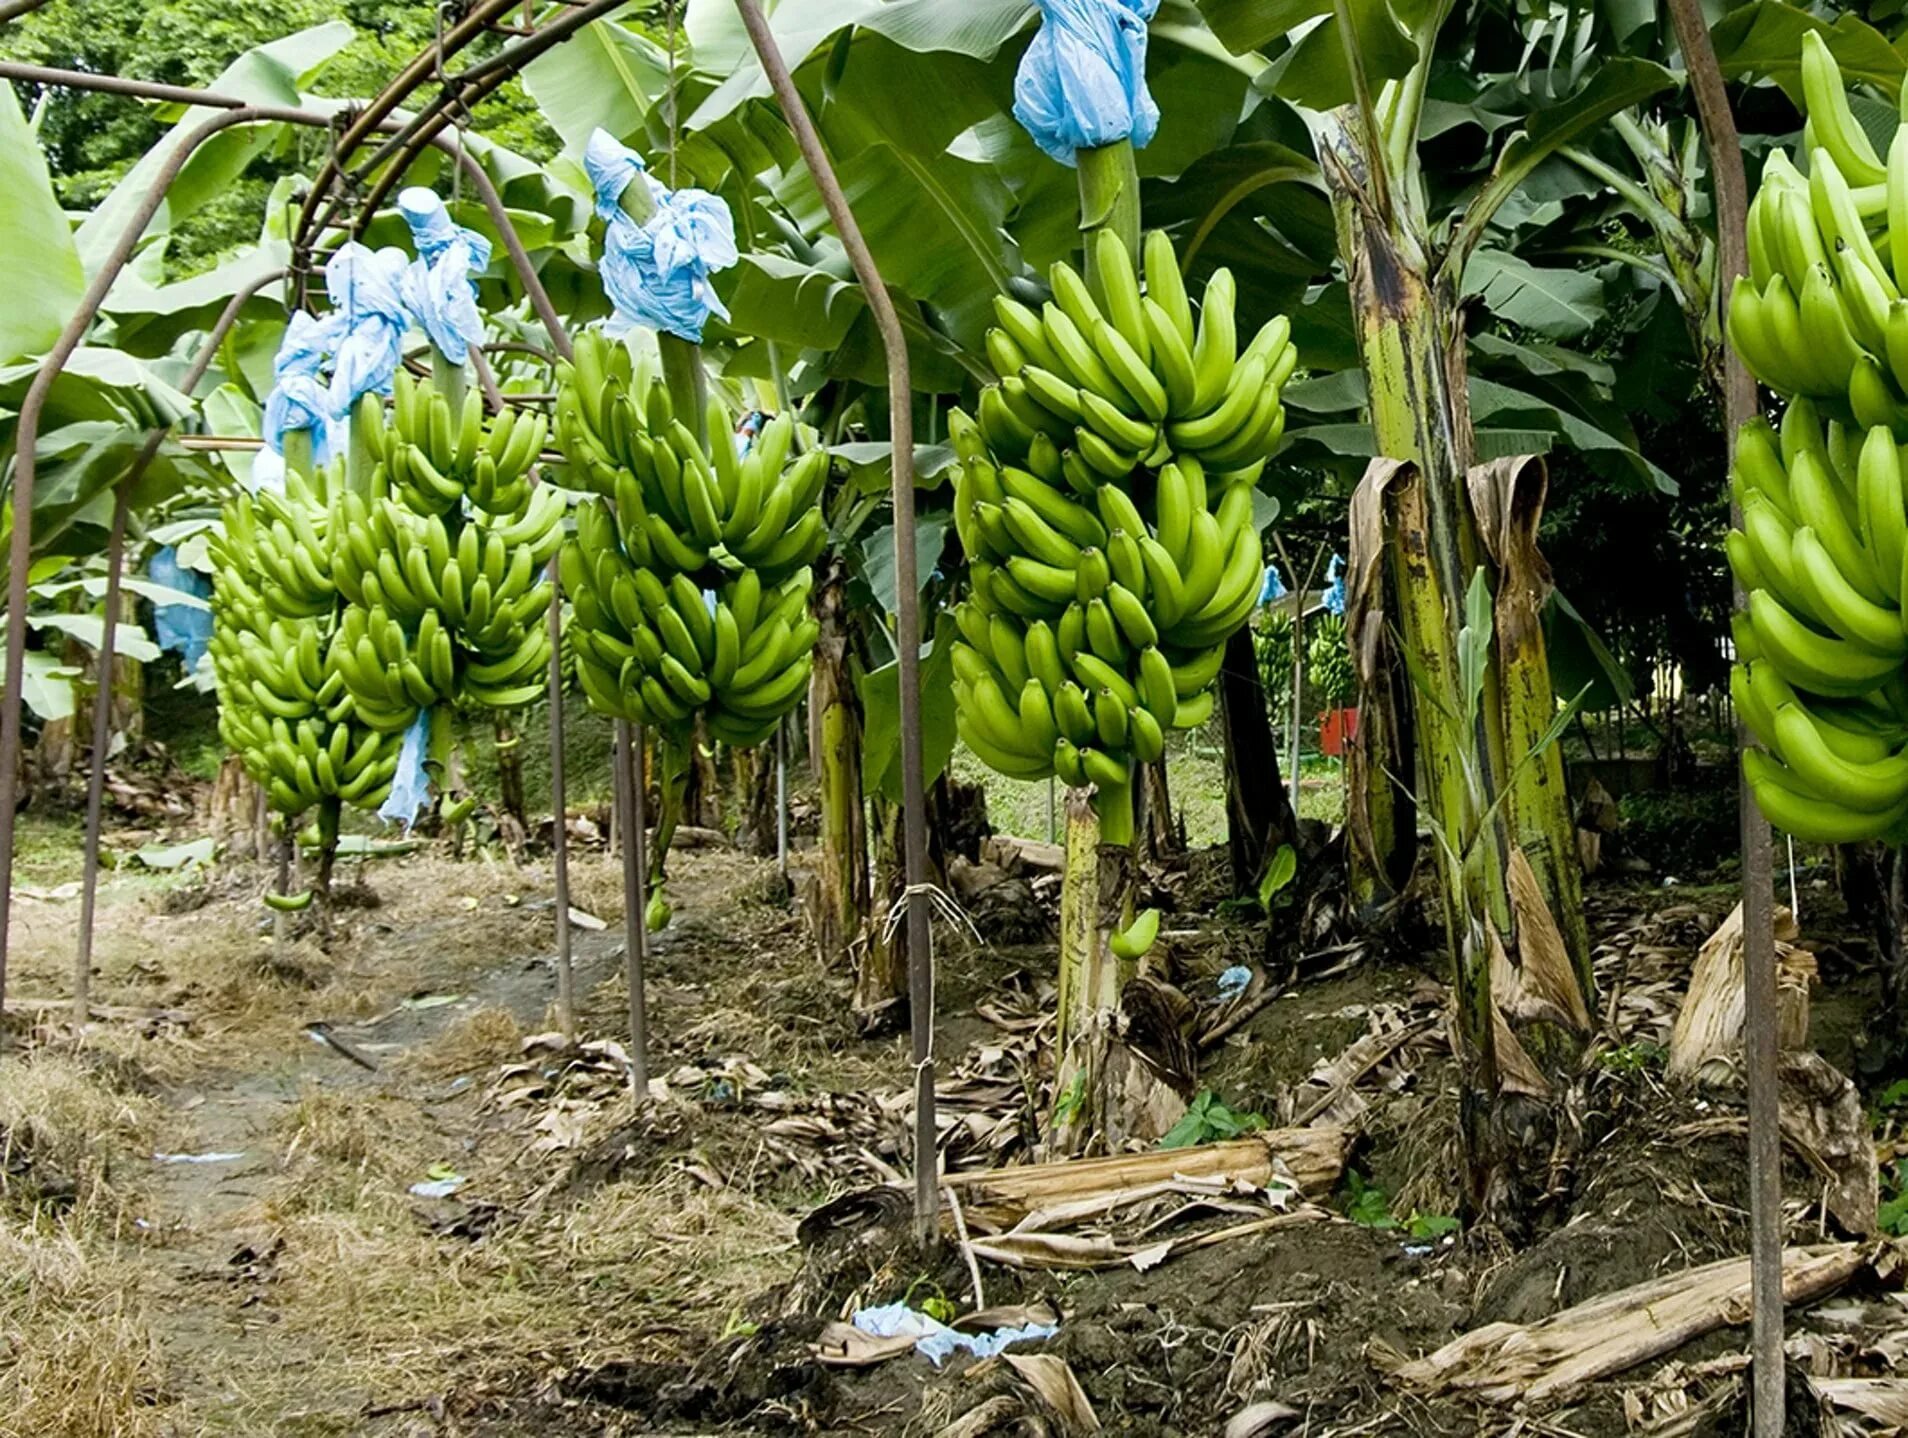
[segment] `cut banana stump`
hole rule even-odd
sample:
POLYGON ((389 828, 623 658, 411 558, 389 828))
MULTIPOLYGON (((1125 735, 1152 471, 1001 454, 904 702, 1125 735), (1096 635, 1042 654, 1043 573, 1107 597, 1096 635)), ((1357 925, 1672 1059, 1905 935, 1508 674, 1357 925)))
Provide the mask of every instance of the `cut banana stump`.
POLYGON ((628 348, 591 330, 578 337, 573 361, 560 366, 555 435, 577 484, 596 494, 578 508, 575 534, 560 553, 560 575, 573 609, 565 638, 577 680, 593 709, 656 728, 679 745, 688 742, 699 714, 713 738, 742 748, 763 743, 805 694, 819 627, 806 614, 813 562, 827 539, 820 501, 830 466, 826 452, 786 414, 770 420, 744 456, 733 446, 731 417, 714 397, 704 418, 707 446, 678 415, 660 374, 633 367, 628 348))
POLYGON ((1039 311, 1002 298, 988 352, 1001 380, 983 391, 975 417, 954 412, 948 430, 958 455, 954 519, 970 564, 970 591, 954 613, 961 633, 953 652, 958 729, 971 750, 998 773, 1027 780, 1055 774, 1070 785, 1123 789, 1134 765, 1160 759, 1169 730, 1197 727, 1210 716, 1226 639, 1250 616, 1263 580, 1263 553, 1253 502, 1256 480, 1284 432, 1280 390, 1298 363, 1285 318, 1273 319, 1240 351, 1234 323, 1234 284, 1228 271, 1216 271, 1195 314, 1168 238, 1155 232, 1144 241, 1144 286, 1123 245, 1104 231, 1094 238, 1097 297, 1069 265, 1056 265, 1050 275, 1054 298, 1039 311))

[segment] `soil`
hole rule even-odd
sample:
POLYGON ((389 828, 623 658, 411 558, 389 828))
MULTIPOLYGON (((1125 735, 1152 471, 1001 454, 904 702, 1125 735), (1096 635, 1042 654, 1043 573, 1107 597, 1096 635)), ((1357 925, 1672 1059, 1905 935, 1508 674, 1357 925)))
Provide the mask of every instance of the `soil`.
MULTIPOLYGON (((617 1052, 523 1042, 556 1026, 548 868, 426 853, 364 866, 376 904, 345 907, 274 959, 246 868, 196 881, 114 878, 102 907, 97 998, 114 1009, 84 1036, 94 1082, 155 1106, 162 1153, 243 1157, 186 1163, 118 1155, 130 1224, 65 1234, 123 1280, 149 1346, 140 1400, 71 1433, 516 1434, 679 1432, 898 1434, 1067 1431, 1003 1360, 894 1358, 866 1370, 824 1368, 812 1352, 824 1325, 863 1305, 938 1294, 970 1307, 968 1270, 953 1245, 927 1256, 911 1247, 899 1199, 879 1243, 804 1242, 797 1224, 825 1202, 906 1169, 906 1040, 856 1032, 846 976, 821 972, 773 865, 715 847, 672 857, 673 925, 650 941, 647 992, 659 1102, 635 1111, 617 1052), (368 1071, 305 1032, 316 1020, 376 1066, 368 1071), (412 1196, 437 1171, 466 1180, 453 1196, 412 1196)), ((1666 1089, 1652 1017, 1620 1019, 1585 1079, 1566 1195, 1543 1235, 1519 1253, 1485 1230, 1451 1234, 1453 1098, 1437 955, 1402 952, 1296 985, 1206 1057, 1200 1080, 1236 1111, 1285 1122, 1313 1070, 1387 1024, 1413 1023, 1412 1041, 1360 1088, 1356 1177, 1327 1207, 1371 1188, 1378 1205, 1185 1253, 1146 1271, 1046 1272, 983 1266, 989 1304, 1049 1303, 1061 1331, 1024 1351, 1063 1358, 1106 1432, 1210 1435, 1248 1404, 1272 1399, 1293 1411, 1269 1433, 1631 1433, 1625 1397, 1670 1381, 1727 1414, 1737 1380, 1675 1376, 1745 1345, 1728 1328, 1538 1414, 1408 1393, 1385 1376, 1388 1354, 1420 1355, 1485 1322, 1531 1323, 1596 1294, 1744 1250, 1747 1197, 1739 1134, 1714 1128, 1734 1100, 1666 1089)), ((941 1078, 979 1096, 949 1163, 1026 1161, 1044 1102, 1035 1036, 1013 1023, 1051 1008, 1051 948, 983 946, 944 926, 938 952, 941 1078)), ((1686 965, 1725 907, 1717 894, 1602 888, 1592 915, 1596 939, 1643 931, 1651 943, 1612 951, 1633 992, 1686 965)), ((605 855, 578 857, 573 902, 607 926, 574 934, 580 1036, 611 1041, 627 1033, 618 873, 605 855)), ((1262 925, 1196 914, 1182 882, 1173 951, 1173 975, 1202 1008, 1228 964, 1289 960, 1262 925)), ((76 905, 53 898, 20 905, 14 998, 61 995, 76 905)), ((1830 1061, 1850 1066, 1874 980, 1857 957, 1825 966, 1817 1030, 1830 1061)), ((23 1061, 74 1047, 58 1012, 43 1011, 23 1061)), ((1834 1236, 1817 1209, 1796 1206, 1793 1237, 1834 1236)), ((0 1206, 0 1219, 52 1243, 60 1231, 0 1206)), ((1787 1191, 1808 1196, 1818 1182, 1793 1164, 1787 1191)))

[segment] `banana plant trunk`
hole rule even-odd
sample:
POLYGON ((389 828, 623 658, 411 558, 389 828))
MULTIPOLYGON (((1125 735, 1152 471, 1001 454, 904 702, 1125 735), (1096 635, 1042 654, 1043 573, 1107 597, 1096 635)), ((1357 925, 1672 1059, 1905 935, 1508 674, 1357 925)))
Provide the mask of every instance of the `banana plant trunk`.
POLYGON ((1270 857, 1282 846, 1297 843, 1297 820, 1285 785, 1250 627, 1241 628, 1229 638, 1219 686, 1224 754, 1224 774, 1229 856, 1234 893, 1244 896, 1255 892, 1270 857))
POLYGON ((870 1036, 905 1030, 909 1016, 905 928, 899 921, 906 885, 902 807, 879 794, 870 803, 873 861, 872 900, 863 932, 856 943, 854 1010, 858 1030, 870 1036))
MULTIPOLYGON (((820 841, 810 899, 810 922, 823 968, 835 973, 855 973, 855 947, 871 909, 868 841, 861 766, 863 731, 860 703, 850 666, 852 646, 845 591, 845 573, 830 560, 810 604, 820 628, 809 685, 811 762, 818 786, 820 841)), ((856 1010, 863 1013, 864 997, 857 974, 856 1010)), ((898 993, 905 994, 905 972, 898 993)))
MULTIPOLYGON (((1467 1213, 1523 1233, 1546 1195, 1559 1128, 1554 1104, 1572 1074, 1588 1024, 1588 953, 1570 953, 1563 934, 1575 930, 1581 945, 1581 899, 1565 794, 1554 744, 1526 762, 1556 714, 1538 612, 1548 578, 1535 551, 1535 503, 1498 504, 1491 472, 1476 470, 1457 267, 1433 268, 1428 239, 1391 208, 1374 178, 1358 112, 1349 107, 1325 117, 1319 149, 1345 261, 1378 454, 1354 504, 1353 550, 1370 554, 1386 627, 1396 630, 1409 666, 1408 707, 1417 742, 1417 791, 1438 847, 1441 897, 1455 981, 1467 1213), (1478 695, 1468 695, 1459 657, 1467 594, 1480 570, 1494 595, 1493 633, 1478 695), (1519 510, 1527 524, 1513 548, 1509 509, 1519 510)), ((1367 707, 1382 713, 1387 693, 1369 693, 1382 676, 1361 674, 1367 707)), ((1379 770, 1366 755, 1364 800, 1369 804, 1379 770)))

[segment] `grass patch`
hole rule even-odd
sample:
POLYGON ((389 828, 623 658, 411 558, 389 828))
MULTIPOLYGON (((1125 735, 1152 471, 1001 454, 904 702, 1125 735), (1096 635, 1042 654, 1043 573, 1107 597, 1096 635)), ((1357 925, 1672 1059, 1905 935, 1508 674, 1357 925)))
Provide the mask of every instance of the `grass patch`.
POLYGON ((426 1046, 405 1058, 405 1068, 425 1078, 447 1078, 478 1071, 514 1058, 520 1051, 523 1032, 514 1017, 505 1008, 483 1007, 457 1020, 426 1046))
POLYGON ((17 818, 14 883, 50 888, 80 878, 83 870, 84 823, 82 814, 61 812, 47 813, 28 809, 17 818))
POLYGON ((145 1098, 123 1092, 73 1057, 44 1050, 0 1060, 0 1211, 23 1223, 43 1227, 56 1224, 74 1232, 120 1233, 140 1187, 136 1167, 151 1153, 158 1124, 156 1108, 145 1098))
POLYGON ((162 1414, 164 1363, 134 1275, 126 1264, 67 1233, 51 1235, 23 1230, 0 1216, 0 1371, 6 1378, 0 1385, 0 1438, 143 1438, 170 1430, 162 1414))

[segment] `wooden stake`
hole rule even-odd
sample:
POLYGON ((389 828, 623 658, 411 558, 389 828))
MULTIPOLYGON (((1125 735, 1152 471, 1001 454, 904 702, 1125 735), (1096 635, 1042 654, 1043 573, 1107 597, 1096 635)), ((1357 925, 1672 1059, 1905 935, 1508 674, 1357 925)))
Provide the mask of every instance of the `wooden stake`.
MULTIPOLYGON (((1752 1300, 1752 1434, 1757 1438, 1778 1438, 1784 1430, 1784 1382, 1779 1097, 1777 1074, 1776 958, 1773 925, 1773 860, 1770 830, 1744 781, 1739 792, 1743 882, 1745 1017, 1745 1075, 1749 1110, 1752 1300)), ((1718 255, 1715 289, 1724 307, 1735 280, 1747 270, 1746 224, 1747 188, 1739 135, 1699 0, 1670 0, 1669 9, 1709 150, 1716 202, 1718 255)), ((1724 396, 1727 457, 1732 465, 1737 432, 1757 411, 1755 384, 1734 347, 1724 344, 1724 396)), ((1743 609, 1747 597, 1738 579, 1734 597, 1736 609, 1743 609)), ((1741 524, 1741 508, 1732 498, 1732 524, 1741 524)), ((1738 727, 1738 750, 1753 741, 1738 727)))

